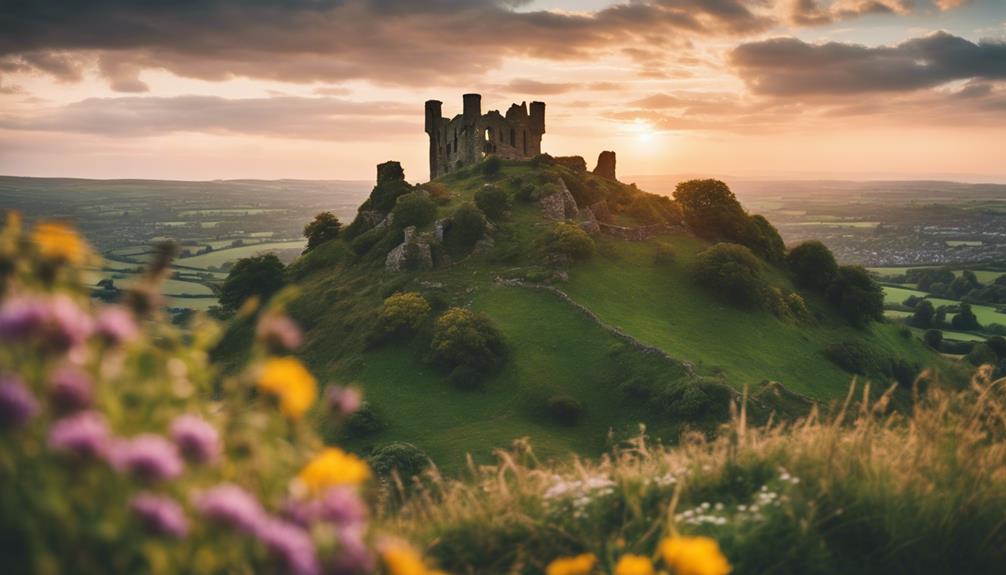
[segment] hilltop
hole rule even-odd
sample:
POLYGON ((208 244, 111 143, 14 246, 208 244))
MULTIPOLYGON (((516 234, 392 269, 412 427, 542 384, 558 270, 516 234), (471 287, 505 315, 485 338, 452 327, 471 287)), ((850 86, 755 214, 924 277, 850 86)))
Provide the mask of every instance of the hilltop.
MULTIPOLYGON (((409 442, 449 471, 462 467, 469 452, 479 461, 518 438, 529 437, 539 456, 598 455, 616 442, 638 434, 642 423, 652 438, 674 440, 686 429, 712 431, 728 418, 731 400, 747 392, 753 418, 791 417, 845 396, 853 376, 872 380, 880 390, 899 378, 903 388, 894 395, 908 397, 916 374, 933 367, 944 377, 956 377, 954 368, 907 331, 882 321, 856 326, 819 290, 796 287, 781 258, 782 244, 765 219, 746 215, 755 230, 771 229, 748 242, 759 255, 754 266, 768 303, 729 303, 731 282, 702 286, 694 279, 697 262, 716 241, 698 236, 675 201, 615 180, 614 167, 588 172, 582 159, 541 157, 528 161, 491 159, 413 187, 395 162, 380 165, 374 192, 338 238, 311 249, 286 271, 298 294, 287 303, 288 313, 306 329, 302 359, 330 380, 359 385, 369 402, 347 431, 349 445, 364 453, 394 442, 409 442), (436 319, 455 306, 482 316, 504 343, 498 359, 472 369, 438 360, 431 351, 436 319), (401 307, 417 303, 415 323, 389 329, 386 299, 401 307)), ((217 353, 237 357, 251 336, 251 319, 238 319, 217 353)))

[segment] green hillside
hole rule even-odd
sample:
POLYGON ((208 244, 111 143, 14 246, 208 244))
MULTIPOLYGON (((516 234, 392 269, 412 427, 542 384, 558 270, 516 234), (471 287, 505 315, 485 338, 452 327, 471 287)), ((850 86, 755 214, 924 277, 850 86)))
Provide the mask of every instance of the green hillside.
MULTIPOLYGON (((853 328, 817 293, 803 293, 811 318, 798 322, 766 311, 745 311, 720 301, 695 284, 690 271, 697 254, 711 246, 681 225, 672 202, 557 161, 543 159, 527 162, 482 163, 415 188, 395 177, 381 181, 357 218, 337 239, 320 245, 287 268, 299 291, 287 311, 306 328, 306 341, 299 353, 323 379, 360 385, 369 403, 371 419, 343 431, 350 446, 364 453, 391 442, 412 442, 448 472, 463 468, 468 453, 481 462, 516 439, 529 436, 539 457, 562 459, 572 453, 597 456, 616 441, 638 434, 642 423, 653 438, 673 440, 685 429, 713 430, 728 417, 730 399, 748 390, 755 417, 801 414, 815 401, 826 403, 844 397, 853 376, 825 358, 824 349, 832 344, 853 342, 874 357, 947 371, 950 364, 893 325, 874 323, 864 329, 853 328), (487 240, 466 248, 452 244, 456 228, 431 242, 433 269, 386 270, 386 255, 403 240, 402 226, 377 224, 399 197, 427 195, 435 202, 435 217, 420 218, 417 236, 425 238, 487 185, 504 192, 512 202, 507 214, 489 225, 487 240), (501 333, 509 351, 505 363, 473 390, 451 385, 449 373, 428 362, 434 317, 451 307, 464 307, 486 315, 501 333), (586 259, 557 257, 548 239, 558 224, 546 217, 540 199, 566 186, 581 209, 602 199, 610 210, 606 221, 630 230, 658 223, 654 237, 635 242, 603 232, 593 234, 594 254, 586 259), (384 299, 403 291, 420 293, 434 309, 412 336, 400 341, 374 342, 384 299), (559 397, 579 405, 575 421, 559 421, 549 406, 559 397)), ((237 354, 251 334, 250 319, 238 320, 222 345, 222 354, 237 354)), ((785 293, 797 291, 780 265, 761 264, 767 283, 785 293)), ((886 387, 891 377, 870 366, 864 375, 886 387)))

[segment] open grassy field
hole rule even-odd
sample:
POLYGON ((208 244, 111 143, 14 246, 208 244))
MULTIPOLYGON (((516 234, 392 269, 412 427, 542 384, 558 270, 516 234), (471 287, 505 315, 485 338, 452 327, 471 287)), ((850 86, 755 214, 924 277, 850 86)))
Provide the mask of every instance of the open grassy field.
MULTIPOLYGON (((909 297, 914 296, 927 299, 932 302, 934 306, 951 306, 961 304, 958 301, 941 298, 929 297, 927 293, 917 290, 888 285, 884 285, 885 303, 890 303, 899 304, 909 297)), ((999 311, 994 307, 986 305, 971 305, 972 309, 980 324, 985 325, 994 323, 1006 325, 1006 314, 999 311)))
POLYGON ((281 242, 267 242, 217 250, 204 254, 178 259, 176 263, 187 267, 200 268, 219 267, 229 262, 234 262, 240 259, 256 255, 283 250, 301 250, 306 244, 306 240, 296 240, 281 242))

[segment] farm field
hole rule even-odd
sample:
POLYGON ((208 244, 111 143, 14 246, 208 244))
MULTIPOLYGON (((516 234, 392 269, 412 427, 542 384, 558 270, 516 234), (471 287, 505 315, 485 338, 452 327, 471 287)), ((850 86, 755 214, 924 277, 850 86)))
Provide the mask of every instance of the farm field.
POLYGON ((270 252, 293 250, 302 250, 306 244, 306 239, 282 242, 266 242, 219 250, 191 257, 178 259, 177 264, 188 267, 199 268, 209 268, 214 267, 218 268, 229 262, 233 262, 239 259, 270 252))

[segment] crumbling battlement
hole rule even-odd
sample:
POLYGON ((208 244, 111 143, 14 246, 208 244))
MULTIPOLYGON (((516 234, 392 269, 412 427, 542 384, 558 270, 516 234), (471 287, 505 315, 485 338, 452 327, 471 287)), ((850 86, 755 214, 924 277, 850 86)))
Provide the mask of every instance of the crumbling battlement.
POLYGON ((511 105, 504 116, 495 109, 483 115, 481 111, 481 94, 464 94, 463 99, 463 112, 449 120, 442 116, 442 101, 430 100, 425 103, 425 130, 429 137, 430 180, 440 176, 478 162, 491 154, 506 159, 529 159, 541 154, 541 139, 545 131, 545 103, 535 101, 530 103, 530 110, 525 102, 511 105))

